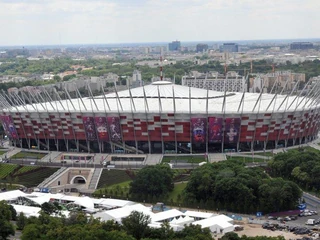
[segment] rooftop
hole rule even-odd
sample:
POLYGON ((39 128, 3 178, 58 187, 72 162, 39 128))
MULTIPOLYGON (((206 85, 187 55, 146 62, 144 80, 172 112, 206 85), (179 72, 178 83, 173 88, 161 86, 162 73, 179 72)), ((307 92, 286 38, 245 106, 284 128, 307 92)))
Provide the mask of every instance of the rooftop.
POLYGON ((107 94, 99 96, 64 100, 33 104, 31 104, 3 109, 3 111, 13 112, 17 111, 22 112, 50 112, 54 111, 65 112, 77 112, 116 113, 122 112, 143 113, 149 112, 154 113, 164 112, 189 113, 211 114, 228 112, 229 113, 246 112, 250 113, 255 112, 271 112, 275 111, 279 112, 301 110, 312 105, 314 109, 320 104, 303 96, 274 95, 274 94, 245 93, 223 92, 201 89, 178 85, 165 81, 161 82, 155 82, 146 86, 107 94), (244 103, 240 105, 242 98, 244 103))

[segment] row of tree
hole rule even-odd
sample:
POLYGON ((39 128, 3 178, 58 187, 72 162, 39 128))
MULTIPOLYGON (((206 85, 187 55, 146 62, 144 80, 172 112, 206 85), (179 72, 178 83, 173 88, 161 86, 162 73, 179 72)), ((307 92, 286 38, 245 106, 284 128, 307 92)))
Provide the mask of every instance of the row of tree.
POLYGON ((186 187, 185 192, 184 199, 188 201, 201 202, 205 205, 213 206, 217 208, 232 211, 247 213, 253 213, 257 211, 270 212, 274 212, 284 210, 295 209, 302 194, 298 186, 293 182, 285 180, 281 178, 271 178, 265 174, 263 168, 247 168, 240 162, 231 160, 212 164, 206 164, 198 168, 193 171, 186 187))
MULTIPOLYGON (((262 168, 246 168, 242 162, 235 160, 230 160, 212 164, 206 164, 192 171, 191 175, 183 194, 180 197, 181 205, 189 207, 197 207, 209 209, 220 209, 245 213, 253 213, 257 211, 272 212, 295 209, 297 206, 302 193, 298 186, 294 182, 280 178, 271 178, 266 174, 262 168)), ((174 189, 173 184, 173 171, 167 165, 157 165, 155 166, 149 166, 140 170, 136 175, 130 186, 130 195, 132 199, 142 201, 146 199, 155 199, 162 200, 174 189)))
POLYGON ((289 179, 295 182, 304 189, 313 191, 315 192, 320 190, 320 155, 319 151, 313 151, 310 149, 302 148, 298 150, 292 150, 285 153, 281 153, 276 155, 273 160, 269 162, 270 172, 271 175, 277 177, 282 177, 286 179, 289 179))

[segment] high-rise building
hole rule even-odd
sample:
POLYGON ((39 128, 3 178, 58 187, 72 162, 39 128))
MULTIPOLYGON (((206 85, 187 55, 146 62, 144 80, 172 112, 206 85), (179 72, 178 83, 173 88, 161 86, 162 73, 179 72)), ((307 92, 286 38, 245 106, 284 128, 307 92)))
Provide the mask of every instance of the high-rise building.
POLYGON ((203 52, 208 50, 208 44, 202 44, 200 43, 196 45, 196 52, 203 52))
POLYGON ((181 47, 181 42, 179 41, 174 41, 170 43, 169 42, 168 49, 169 47, 169 51, 180 51, 181 47))
POLYGON ((302 50, 311 49, 313 48, 313 44, 309 42, 294 42, 290 44, 290 49, 293 50, 302 50))
POLYGON ((238 44, 236 43, 223 43, 223 45, 221 49, 222 52, 237 52, 239 51, 238 44))

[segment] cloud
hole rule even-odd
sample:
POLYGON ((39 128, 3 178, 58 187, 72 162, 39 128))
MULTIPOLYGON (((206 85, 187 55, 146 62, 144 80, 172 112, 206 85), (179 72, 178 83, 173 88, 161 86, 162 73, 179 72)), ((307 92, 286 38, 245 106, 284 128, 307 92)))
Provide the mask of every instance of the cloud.
POLYGON ((163 0, 66 0, 0 0, 0 22, 2 32, 6 33, 6 38, 0 38, 0 45, 17 44, 21 45, 34 44, 56 44, 60 42, 65 44, 80 43, 144 42, 167 41, 178 39, 183 41, 200 40, 225 40, 291 38, 295 37, 299 38, 318 37, 316 27, 320 24, 320 20, 317 15, 320 9, 320 0, 271 0, 267 1, 263 0, 163 0))

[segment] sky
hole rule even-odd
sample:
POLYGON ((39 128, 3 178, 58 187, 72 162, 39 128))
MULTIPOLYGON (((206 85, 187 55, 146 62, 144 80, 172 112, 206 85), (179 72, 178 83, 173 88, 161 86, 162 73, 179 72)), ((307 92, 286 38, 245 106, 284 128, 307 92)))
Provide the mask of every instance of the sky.
POLYGON ((175 40, 186 41, 221 41, 244 40, 283 39, 320 38, 320 0, 0 0, 0 46, 7 46, 17 45, 88 44, 130 43, 143 42, 169 42, 175 40))

